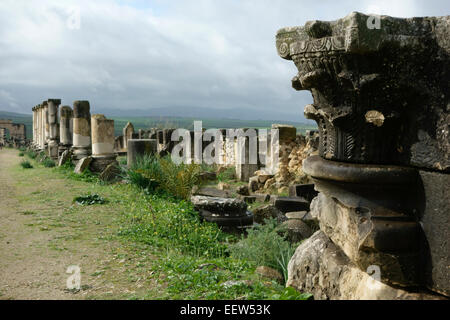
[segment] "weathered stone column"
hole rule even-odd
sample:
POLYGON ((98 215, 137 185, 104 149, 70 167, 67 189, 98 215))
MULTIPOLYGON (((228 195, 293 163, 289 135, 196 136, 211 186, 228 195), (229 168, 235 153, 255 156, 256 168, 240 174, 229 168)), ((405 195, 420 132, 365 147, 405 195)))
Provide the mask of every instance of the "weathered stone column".
POLYGON ((59 99, 48 99, 48 115, 49 129, 48 152, 49 156, 54 160, 58 160, 59 133, 58 118, 58 110, 61 100, 59 99))
POLYGON ((32 146, 34 146, 35 140, 35 110, 33 106, 32 111, 32 146))
POLYGON ((237 137, 235 143, 235 163, 236 177, 239 181, 248 182, 250 177, 254 176, 254 172, 258 170, 258 144, 256 132, 254 129, 242 129, 247 132, 244 134, 255 133, 249 136, 243 134, 243 135, 237 137))
POLYGON ((73 148, 72 146, 73 154, 72 158, 75 162, 83 158, 91 155, 91 121, 90 108, 89 101, 74 101, 73 108, 73 148))
POLYGON ((128 140, 133 139, 134 129, 134 127, 132 123, 130 122, 129 121, 123 129, 123 140, 124 138, 123 145, 125 149, 127 149, 128 141, 128 140))
POLYGON ((43 148, 44 150, 47 154, 48 156, 48 145, 50 133, 49 117, 48 102, 49 101, 45 101, 42 103, 43 107, 43 116, 44 136, 44 143, 43 148))
POLYGON ((312 255, 298 251, 290 263, 288 284, 300 290, 314 293, 317 298, 349 298, 344 293, 363 291, 369 293, 364 298, 383 298, 380 294, 412 298, 405 293, 408 287, 423 287, 450 296, 450 275, 447 268, 450 264, 448 234, 450 201, 448 195, 444 195, 450 184, 449 94, 450 90, 450 44, 447 37, 450 32, 450 16, 403 19, 379 16, 381 28, 368 28, 373 17, 355 12, 342 19, 332 22, 310 21, 303 27, 292 27, 279 30, 276 37, 276 44, 279 55, 284 59, 293 60, 299 72, 291 81, 295 90, 310 90, 315 102, 305 107, 305 116, 318 122, 320 136, 319 155, 307 158, 303 163, 303 170, 314 179, 316 189, 321 192, 311 205, 311 215, 319 219, 321 236, 316 234, 315 240, 306 240, 299 250, 307 248, 312 255), (376 291, 368 287, 370 278, 366 272, 376 272, 382 283, 376 291), (328 281, 321 284, 306 281, 315 275, 321 278, 326 275, 328 281), (314 274, 309 275, 303 270, 311 270, 314 274), (326 251, 324 247, 336 249, 326 251))
POLYGON ((71 106, 61 106, 59 114, 60 116, 60 136, 59 155, 61 155, 64 151, 68 150, 72 146, 73 134, 73 112, 71 106))
POLYGON ((93 159, 90 165, 91 170, 94 172, 101 172, 109 165, 113 163, 117 163, 116 159, 116 155, 114 152, 114 144, 115 140, 114 127, 114 120, 107 119, 104 115, 100 114, 96 114, 91 116, 91 121, 92 129, 91 127, 92 137, 92 157, 93 159))
POLYGON ((45 150, 46 146, 45 137, 45 127, 46 119, 45 114, 46 116, 45 110, 43 102, 39 107, 40 111, 40 150, 45 150))
POLYGON ((127 164, 130 168, 136 161, 137 157, 147 155, 155 155, 157 152, 157 143, 156 139, 130 139, 128 141, 127 160, 127 164))

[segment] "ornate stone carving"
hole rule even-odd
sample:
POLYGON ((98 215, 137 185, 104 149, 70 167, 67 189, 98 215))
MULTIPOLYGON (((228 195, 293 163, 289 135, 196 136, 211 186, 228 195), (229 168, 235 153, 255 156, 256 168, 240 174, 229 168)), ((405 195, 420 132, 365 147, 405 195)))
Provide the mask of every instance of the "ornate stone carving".
POLYGON ((284 59, 293 60, 299 72, 292 80, 293 87, 298 90, 311 90, 315 103, 305 108, 305 116, 318 122, 321 139, 319 154, 325 159, 357 163, 400 164, 431 168, 443 171, 450 171, 449 117, 448 113, 450 77, 449 63, 450 44, 448 38, 450 31, 450 17, 440 17, 403 19, 381 16, 381 29, 368 29, 367 24, 369 16, 355 12, 342 19, 333 22, 313 21, 302 27, 290 27, 279 30, 276 37, 276 44, 279 55, 284 59))

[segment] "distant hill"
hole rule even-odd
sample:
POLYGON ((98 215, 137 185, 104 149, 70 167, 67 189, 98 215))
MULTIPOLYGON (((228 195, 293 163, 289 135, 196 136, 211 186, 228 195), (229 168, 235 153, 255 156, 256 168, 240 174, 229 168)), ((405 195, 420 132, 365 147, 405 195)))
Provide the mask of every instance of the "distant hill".
MULTIPOLYGON (((240 117, 240 119, 234 119, 230 117, 226 117, 227 113, 223 110, 216 111, 209 109, 204 111, 205 115, 200 115, 202 108, 198 108, 193 111, 185 110, 177 115, 173 116, 162 115, 163 111, 159 109, 137 110, 125 110, 103 109, 99 108, 92 111, 95 113, 103 113, 107 117, 115 120, 115 132, 116 136, 120 135, 127 122, 132 122, 136 131, 140 129, 146 129, 154 127, 167 127, 192 129, 194 120, 202 120, 203 128, 270 128, 272 124, 277 123, 288 124, 297 127, 298 131, 303 133, 307 130, 317 128, 316 124, 311 122, 300 122, 283 120, 259 119, 245 119, 245 117, 240 117)), ((23 114, 0 110, 0 119, 10 119, 15 123, 21 123, 26 124, 27 138, 31 139, 32 135, 32 114, 23 114)), ((292 117, 291 120, 296 119, 298 117, 292 117)), ((169 114, 175 111, 171 110, 169 114)))
POLYGON ((111 117, 168 117, 206 119, 220 119, 259 120, 266 120, 276 122, 294 121, 300 123, 315 123, 310 120, 306 120, 301 110, 291 113, 281 112, 277 110, 272 110, 268 111, 264 110, 257 110, 237 108, 221 109, 198 107, 183 107, 173 106, 173 107, 138 109, 117 109, 97 107, 93 112, 104 114, 111 117))

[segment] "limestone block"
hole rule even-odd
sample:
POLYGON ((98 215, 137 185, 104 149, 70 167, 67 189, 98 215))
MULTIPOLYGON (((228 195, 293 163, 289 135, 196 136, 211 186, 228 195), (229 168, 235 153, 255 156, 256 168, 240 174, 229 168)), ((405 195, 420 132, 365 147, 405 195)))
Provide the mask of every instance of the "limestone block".
MULTIPOLYGON (((353 264, 339 248, 321 231, 317 231, 316 233, 302 243, 296 250, 288 265, 288 279, 286 285, 293 287, 299 291, 313 293, 315 300, 391 300, 396 299, 403 300, 442 299, 442 297, 420 292, 413 293, 400 289, 389 286, 377 280, 375 274, 372 278, 368 273, 361 270, 353 264)), ((369 271, 377 273, 377 269, 370 269, 369 271)))
POLYGON ((92 157, 85 157, 78 161, 74 170, 75 173, 78 174, 82 174, 89 166, 92 160, 92 157))

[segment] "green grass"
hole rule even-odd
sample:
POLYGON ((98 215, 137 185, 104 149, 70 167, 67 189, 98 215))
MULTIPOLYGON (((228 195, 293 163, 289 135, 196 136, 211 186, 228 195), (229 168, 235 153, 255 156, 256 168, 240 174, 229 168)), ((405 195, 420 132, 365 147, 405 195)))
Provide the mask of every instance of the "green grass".
POLYGON ((231 246, 232 255, 237 258, 247 261, 254 266, 267 266, 278 270, 283 276, 286 281, 287 279, 287 266, 298 245, 299 244, 293 245, 286 240, 286 231, 278 225, 276 219, 267 219, 264 224, 248 230, 248 235, 235 244, 231 246))
POLYGON ((42 165, 43 163, 44 167, 49 168, 55 167, 56 165, 55 161, 53 161, 53 160, 49 158, 45 158, 42 162, 42 165))
MULTIPOLYGON (((36 176, 47 181, 52 175, 56 179, 65 179, 72 190, 79 194, 97 195, 109 201, 105 204, 85 213, 92 206, 70 206, 59 219, 73 219, 80 222, 82 218, 90 225, 96 221, 96 216, 103 212, 108 222, 98 222, 112 232, 101 237, 106 241, 121 241, 123 247, 131 247, 137 254, 124 265, 131 264, 125 270, 133 283, 141 271, 145 273, 147 278, 158 283, 158 287, 150 287, 143 293, 127 295, 122 298, 131 299, 306 299, 310 297, 288 289, 275 281, 260 278, 254 271, 258 263, 267 261, 276 264, 280 256, 276 251, 277 245, 286 253, 284 239, 275 237, 273 230, 257 229, 249 233, 250 241, 266 240, 258 244, 252 244, 251 248, 260 251, 254 255, 275 252, 275 258, 253 259, 238 253, 239 244, 246 244, 246 239, 240 239, 224 232, 215 224, 202 221, 190 202, 178 197, 169 196, 167 192, 158 192, 150 193, 134 184, 102 184, 96 175, 89 172, 79 175, 73 174, 73 165, 67 164, 61 167, 48 169, 41 166, 26 175, 30 177, 36 176), (237 281, 236 285, 226 287, 222 284, 229 281, 237 281)), ((35 194, 44 204, 68 197, 64 190, 56 190, 52 193, 35 194)), ((55 243, 52 250, 60 250, 65 247, 55 243)), ((66 220, 59 220, 55 222, 62 225, 67 224, 66 220)), ((179 167, 170 167, 175 173, 179 167)), ((100 298, 113 298, 106 296, 100 298)))

